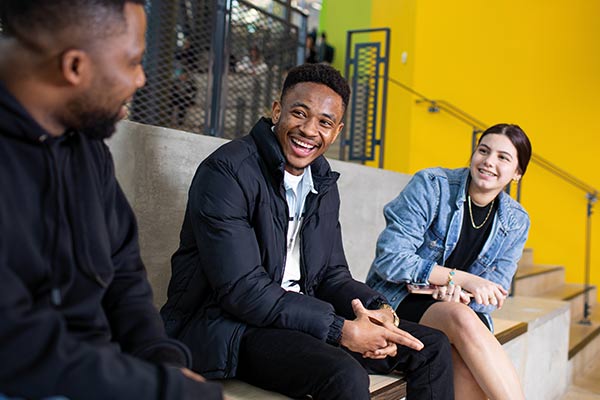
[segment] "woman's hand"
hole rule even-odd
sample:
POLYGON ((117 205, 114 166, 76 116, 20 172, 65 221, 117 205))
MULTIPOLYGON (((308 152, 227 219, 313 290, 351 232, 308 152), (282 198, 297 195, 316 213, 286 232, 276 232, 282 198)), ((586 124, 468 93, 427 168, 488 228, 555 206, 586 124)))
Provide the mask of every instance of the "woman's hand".
POLYGON ((462 283, 462 287, 473 295, 473 297, 477 304, 490 305, 497 306, 499 310, 502 306, 508 294, 508 292, 500 285, 475 275, 460 270, 460 275, 456 278, 462 283))
POLYGON ((487 305, 494 305, 501 308, 508 293, 501 285, 467 272, 437 265, 436 264, 430 273, 429 282, 436 285, 440 285, 440 291, 435 298, 447 301, 449 296, 444 296, 452 285, 448 283, 450 280, 454 282, 455 289, 449 293, 453 293, 459 285, 465 291, 471 294, 473 299, 478 304, 487 305), (451 271, 455 271, 455 275, 450 275, 451 271))
POLYGON ((449 285, 437 286, 432 295, 434 299, 446 302, 453 302, 462 303, 466 305, 470 302, 472 295, 462 289, 460 285, 448 284, 449 285))

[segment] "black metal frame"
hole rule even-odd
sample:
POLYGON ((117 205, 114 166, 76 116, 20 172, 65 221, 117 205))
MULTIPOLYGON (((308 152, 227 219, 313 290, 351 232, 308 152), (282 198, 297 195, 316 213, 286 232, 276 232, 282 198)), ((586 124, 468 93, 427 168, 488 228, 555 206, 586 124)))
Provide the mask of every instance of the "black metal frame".
POLYGON ((349 30, 347 33, 346 58, 344 74, 353 89, 349 107, 350 111, 347 116, 347 129, 343 130, 340 142, 340 160, 355 160, 364 163, 375 159, 375 150, 379 149, 379 159, 378 164, 379 168, 383 168, 384 162, 384 152, 388 86, 391 32, 389 28, 376 28, 370 29, 349 30), (358 75, 360 61, 359 56, 362 49, 376 49, 374 76, 365 77, 373 84, 373 92, 368 93, 363 101, 358 100, 359 93, 358 86, 360 80, 366 78, 358 75), (381 50, 382 42, 368 41, 359 42, 354 40, 357 34, 369 34, 378 33, 385 33, 383 56, 381 50), (358 120, 371 121, 370 131, 359 132, 356 125, 358 120), (358 116, 355 104, 367 103, 367 108, 359 110, 366 114, 358 116), (380 98, 379 85, 381 85, 381 107, 377 107, 380 98), (381 65, 383 65, 384 73, 380 74, 381 65), (355 148, 360 148, 359 154, 355 153, 355 148))

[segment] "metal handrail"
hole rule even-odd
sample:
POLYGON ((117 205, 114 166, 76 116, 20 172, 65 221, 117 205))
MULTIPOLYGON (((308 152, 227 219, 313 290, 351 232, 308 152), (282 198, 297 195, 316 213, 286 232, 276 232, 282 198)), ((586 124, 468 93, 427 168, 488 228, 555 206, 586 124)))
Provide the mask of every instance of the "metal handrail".
MULTIPOLYGON (((586 325, 590 325, 590 308, 589 301, 590 281, 591 229, 591 219, 593 212, 593 206, 598 201, 599 190, 554 164, 543 157, 532 153, 531 162, 561 179, 565 182, 586 193, 587 206, 586 209, 586 236, 584 276, 585 276, 584 291, 583 319, 578 323, 586 325)), ((443 111, 460 121, 468 125, 472 128, 472 149, 474 150, 476 142, 476 136, 489 126, 480 120, 456 106, 444 100, 432 99, 426 96, 397 80, 389 77, 388 81, 418 97, 415 103, 429 103, 428 111, 432 113, 443 111)), ((521 186, 522 180, 519 180, 517 198, 520 202, 521 186)))

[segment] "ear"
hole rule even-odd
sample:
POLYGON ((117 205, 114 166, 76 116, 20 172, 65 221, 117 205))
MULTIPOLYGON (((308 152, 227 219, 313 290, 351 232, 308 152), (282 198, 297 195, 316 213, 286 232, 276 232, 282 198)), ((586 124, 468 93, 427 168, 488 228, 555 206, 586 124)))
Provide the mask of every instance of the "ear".
POLYGON ((277 100, 273 102, 272 109, 272 120, 274 124, 277 124, 279 122, 281 115, 281 103, 277 100))
POLYGON ((516 173, 515 171, 515 174, 513 178, 514 183, 515 182, 517 182, 521 179, 522 175, 519 171, 518 169, 516 173))
POLYGON ((338 126, 335 133, 332 141, 330 142, 333 143, 334 143, 337 138, 339 134, 342 130, 344 126, 344 124, 342 121, 338 126))
POLYGON ((89 78, 91 71, 91 66, 92 64, 89 55, 84 51, 77 49, 71 49, 64 52, 61 57, 61 71, 64 79, 72 85, 77 86, 86 82, 89 78))

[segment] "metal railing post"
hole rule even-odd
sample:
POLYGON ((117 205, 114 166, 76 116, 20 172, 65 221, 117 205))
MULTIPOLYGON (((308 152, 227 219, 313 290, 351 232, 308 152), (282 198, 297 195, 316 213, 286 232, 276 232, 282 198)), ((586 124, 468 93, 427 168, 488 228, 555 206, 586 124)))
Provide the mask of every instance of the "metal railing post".
POLYGON ((592 193, 587 193, 586 197, 587 199, 586 226, 585 262, 584 265, 584 294, 583 319, 578 324, 587 325, 591 325, 591 320, 589 319, 590 313, 589 297, 590 285, 590 279, 591 245, 591 219, 593 211, 593 206, 597 199, 597 192, 592 193))
POLYGON ((226 108, 227 75, 228 71, 228 67, 225 61, 229 59, 229 42, 231 10, 232 10, 231 0, 218 0, 216 6, 216 10, 214 22, 214 30, 212 39, 209 66, 208 88, 207 92, 206 129, 207 133, 212 136, 221 136, 224 130, 224 112, 226 108))

